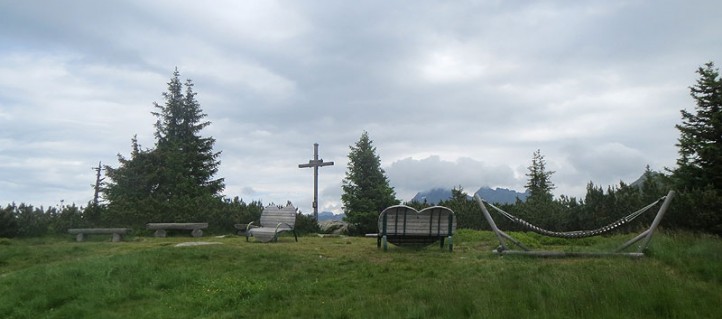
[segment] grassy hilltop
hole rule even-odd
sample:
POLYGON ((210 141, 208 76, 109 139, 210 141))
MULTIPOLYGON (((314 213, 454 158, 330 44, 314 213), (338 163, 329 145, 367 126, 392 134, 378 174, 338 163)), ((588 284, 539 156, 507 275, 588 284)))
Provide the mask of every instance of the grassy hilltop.
MULTIPOLYGON (((72 237, 14 240, 0 239, 0 318, 465 318, 721 318, 722 313, 722 240, 716 237, 659 233, 653 238, 648 257, 637 259, 619 257, 542 259, 518 256, 497 256, 489 253, 497 244, 491 232, 462 230, 455 237, 454 253, 432 246, 417 251, 391 246, 388 252, 377 250, 375 239, 347 237, 323 238, 308 235, 294 242, 292 237, 282 237, 278 243, 266 244, 247 242, 239 237, 193 239, 188 237, 156 238, 132 237, 121 243, 110 243, 105 235, 91 236, 88 242, 76 243, 72 237), (218 242, 223 244, 176 248, 174 244, 195 240, 218 242)), ((616 246, 631 236, 614 236, 581 242, 591 246, 616 246)), ((540 237, 518 234, 542 247, 545 243, 540 237)), ((590 247, 570 247, 580 250, 590 247)))

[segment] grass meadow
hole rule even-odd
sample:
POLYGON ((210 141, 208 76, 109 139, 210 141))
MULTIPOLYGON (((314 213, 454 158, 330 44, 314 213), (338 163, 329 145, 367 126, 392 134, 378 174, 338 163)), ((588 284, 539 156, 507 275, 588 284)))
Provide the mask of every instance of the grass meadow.
MULTIPOLYGON (((75 242, 73 237, 0 240, 0 318, 722 318, 722 238, 684 233, 657 233, 653 239, 647 257, 634 259, 625 257, 583 258, 543 258, 492 255, 491 250, 498 244, 491 232, 462 230, 454 237, 455 251, 451 253, 434 245, 418 250, 390 246, 387 252, 378 250, 374 238, 303 236, 295 243, 292 237, 284 236, 276 243, 256 243, 237 236, 193 238, 180 236, 166 238, 128 237, 125 242, 111 243, 107 235, 91 235, 86 242, 75 242), (178 242, 207 241, 221 244, 175 248, 178 242)), ((602 237, 580 242, 545 242, 545 238, 513 233, 539 247, 581 250, 617 246, 633 236, 602 237)))

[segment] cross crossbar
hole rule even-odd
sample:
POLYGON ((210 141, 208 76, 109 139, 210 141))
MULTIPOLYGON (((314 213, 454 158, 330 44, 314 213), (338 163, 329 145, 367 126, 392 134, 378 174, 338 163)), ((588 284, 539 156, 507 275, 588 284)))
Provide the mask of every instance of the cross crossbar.
POLYGON ((324 162, 323 159, 319 159, 318 154, 318 143, 314 143, 314 155, 313 159, 306 164, 299 164, 298 167, 301 168, 314 168, 314 199, 313 203, 314 217, 315 221, 318 222, 318 167, 330 166, 334 165, 334 162, 324 162))

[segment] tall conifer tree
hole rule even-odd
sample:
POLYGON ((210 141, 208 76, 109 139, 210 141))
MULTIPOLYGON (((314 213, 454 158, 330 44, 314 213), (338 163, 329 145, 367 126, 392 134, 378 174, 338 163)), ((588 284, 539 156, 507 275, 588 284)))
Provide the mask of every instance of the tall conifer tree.
POLYGON ((692 96, 696 104, 694 114, 681 109, 682 123, 675 126, 680 132, 678 143, 680 157, 677 161, 678 167, 674 174, 682 187, 696 189, 710 187, 722 192, 722 79, 720 79, 719 70, 714 68, 714 64, 710 62, 696 71, 700 76, 695 85, 690 88, 692 96))
POLYGON ((676 202, 682 202, 685 207, 679 215, 672 214, 672 218, 684 227, 711 232, 722 236, 722 81, 719 72, 711 61, 696 71, 700 76, 694 86, 690 87, 691 95, 695 101, 695 113, 681 110, 682 123, 675 126, 680 132, 678 143, 680 157, 677 161, 677 166, 672 175, 677 186, 681 193, 676 202))
POLYGON ((532 160, 532 165, 528 167, 529 173, 525 174, 529 178, 526 187, 530 194, 530 200, 540 199, 550 200, 554 197, 551 192, 555 187, 551 180, 551 176, 555 171, 546 171, 546 163, 543 156, 539 150, 534 152, 532 160))
POLYGON ((165 166, 160 175, 162 182, 158 191, 169 197, 182 196, 217 195, 224 187, 223 178, 217 179, 213 178, 220 164, 218 160, 220 152, 213 152, 213 146, 216 140, 211 137, 200 137, 200 131, 211 123, 203 120, 207 115, 203 113, 193 91, 193 84, 191 80, 187 80, 185 84, 185 93, 183 93, 178 70, 176 69, 173 76, 168 84, 168 92, 163 93, 165 100, 165 105, 154 104, 158 112, 151 112, 158 118, 155 125, 156 149, 164 160, 165 166))
POLYGON ((168 84, 168 91, 163 93, 164 104, 153 103, 157 112, 150 112, 157 117, 154 149, 143 149, 138 143, 137 139, 133 137, 131 155, 129 160, 118 154, 120 166, 116 168, 106 166, 106 173, 110 180, 105 184, 104 193, 109 205, 110 221, 128 224, 141 224, 152 221, 197 221, 205 219, 201 214, 208 209, 208 205, 217 200, 224 187, 224 179, 214 177, 220 164, 218 158, 221 153, 212 151, 215 139, 211 137, 202 137, 199 132, 211 123, 203 120, 207 116, 202 111, 193 91, 193 83, 189 79, 183 85, 179 78, 180 74, 176 68, 168 84))
POLYGON ((350 223, 354 232, 359 233, 377 232, 376 222, 381 211, 385 208, 399 203, 395 196, 393 188, 389 186, 389 182, 384 171, 380 166, 380 159, 367 132, 364 131, 355 146, 350 146, 351 151, 348 156, 349 160, 346 176, 343 181, 343 190, 342 199, 345 209, 345 220, 350 223))

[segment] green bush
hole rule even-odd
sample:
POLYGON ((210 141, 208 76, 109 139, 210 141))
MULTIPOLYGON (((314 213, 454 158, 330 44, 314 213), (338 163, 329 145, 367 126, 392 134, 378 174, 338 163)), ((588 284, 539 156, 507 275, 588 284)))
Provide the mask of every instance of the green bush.
POLYGON ((14 214, 14 210, 12 206, 8 205, 5 209, 0 210, 0 237, 11 238, 15 237, 18 232, 18 223, 16 219, 14 214))
POLYGON ((297 214, 295 227, 297 234, 303 234, 318 233, 320 232, 320 228, 313 215, 307 215, 299 213, 297 214))

